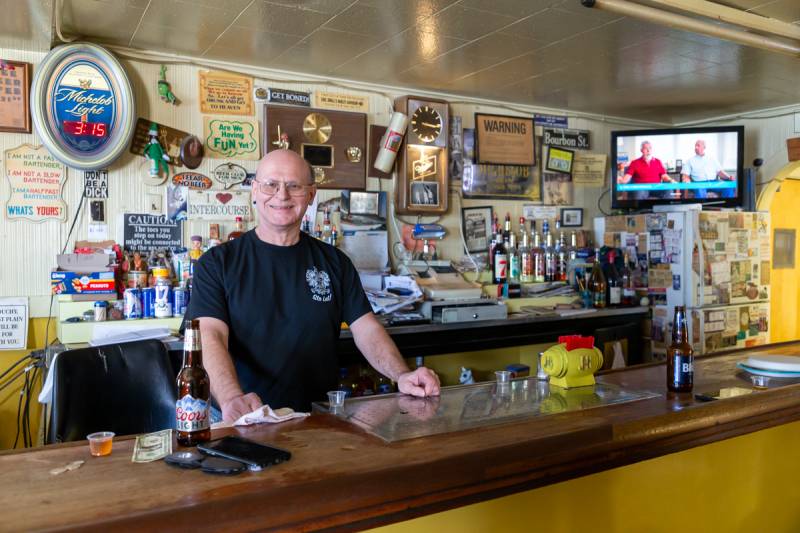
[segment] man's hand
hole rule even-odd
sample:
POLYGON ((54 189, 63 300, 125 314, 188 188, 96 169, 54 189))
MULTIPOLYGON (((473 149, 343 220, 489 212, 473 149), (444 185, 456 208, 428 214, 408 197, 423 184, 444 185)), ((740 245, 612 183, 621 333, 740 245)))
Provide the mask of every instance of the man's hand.
POLYGON ((435 372, 425 367, 420 367, 413 371, 401 374, 398 379, 398 390, 402 393, 420 397, 437 396, 440 394, 440 381, 435 372))
POLYGON ((222 416, 224 422, 234 422, 242 416, 248 414, 262 406, 263 402, 257 394, 253 393, 248 393, 232 397, 226 401, 221 403, 222 416))

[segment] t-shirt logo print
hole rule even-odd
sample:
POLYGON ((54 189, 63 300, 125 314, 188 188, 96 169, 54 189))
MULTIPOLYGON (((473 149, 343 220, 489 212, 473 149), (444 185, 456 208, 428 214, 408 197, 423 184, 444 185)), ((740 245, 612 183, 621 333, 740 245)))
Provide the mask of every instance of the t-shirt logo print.
POLYGON ((321 302, 327 302, 332 300, 332 295, 330 283, 330 278, 327 272, 317 270, 316 266, 306 270, 306 279, 312 294, 312 299, 321 302))

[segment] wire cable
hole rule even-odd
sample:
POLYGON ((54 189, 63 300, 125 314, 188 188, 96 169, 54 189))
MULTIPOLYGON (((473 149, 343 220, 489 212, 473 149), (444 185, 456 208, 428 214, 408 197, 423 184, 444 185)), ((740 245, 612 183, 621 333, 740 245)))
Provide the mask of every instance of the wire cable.
POLYGON ((34 352, 31 352, 18 360, 14 363, 6 370, 1 374, 0 375, 0 380, 1 380, 8 374, 17 366, 21 363, 30 358, 34 358, 33 353, 34 352))

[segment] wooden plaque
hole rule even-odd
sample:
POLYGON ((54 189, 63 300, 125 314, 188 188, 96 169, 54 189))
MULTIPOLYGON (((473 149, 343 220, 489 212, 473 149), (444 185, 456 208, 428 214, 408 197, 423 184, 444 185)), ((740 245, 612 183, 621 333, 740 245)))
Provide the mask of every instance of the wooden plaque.
POLYGON ((317 175, 317 186, 322 189, 338 189, 361 190, 366 189, 366 165, 368 160, 367 131, 367 114, 332 110, 266 104, 265 108, 263 153, 268 153, 281 147, 276 143, 280 140, 278 126, 281 134, 288 136, 289 148, 305 157, 313 166, 317 175), (323 115, 331 127, 313 131, 309 130, 309 124, 320 124, 320 117, 315 116, 312 120, 305 120, 312 114, 323 115), (304 122, 307 129, 303 130, 304 122))
POLYGON ((475 113, 475 128, 476 162, 480 164, 512 165, 533 166, 535 162, 534 141, 534 122, 532 118, 509 116, 491 115, 475 113))

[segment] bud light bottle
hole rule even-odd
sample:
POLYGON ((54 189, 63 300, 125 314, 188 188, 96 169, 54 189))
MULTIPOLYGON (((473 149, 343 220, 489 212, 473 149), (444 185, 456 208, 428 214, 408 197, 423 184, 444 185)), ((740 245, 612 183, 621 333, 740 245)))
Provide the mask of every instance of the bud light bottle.
POLYGON ((176 404, 176 418, 177 440, 181 446, 194 446, 199 443, 208 441, 211 437, 209 411, 210 384, 208 375, 202 364, 202 353, 200 337, 199 320, 195 319, 190 321, 185 331, 184 343, 183 366, 177 377, 178 397, 176 404))
POLYGON ((688 329, 685 306, 675 306, 673 325, 672 342, 667 351, 667 389, 672 392, 691 392, 693 387, 693 350, 688 339, 688 329))

